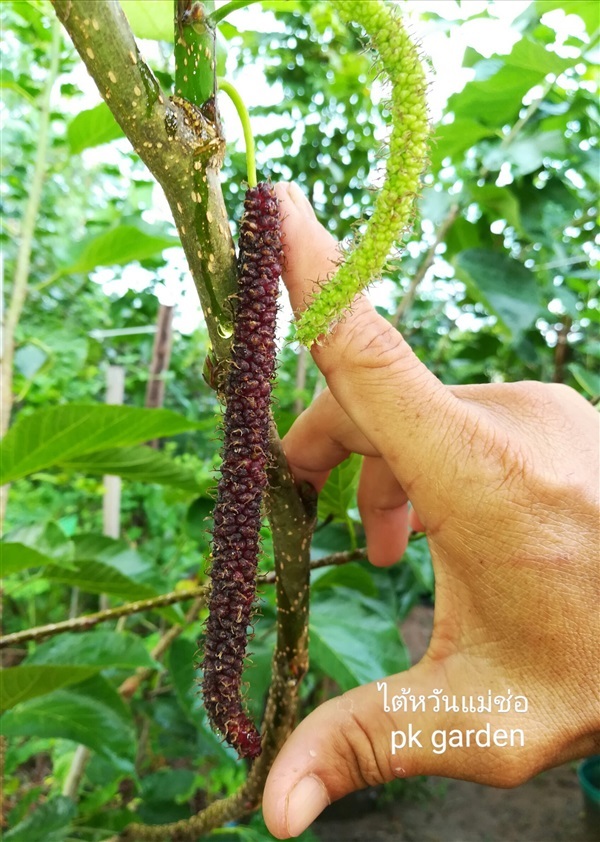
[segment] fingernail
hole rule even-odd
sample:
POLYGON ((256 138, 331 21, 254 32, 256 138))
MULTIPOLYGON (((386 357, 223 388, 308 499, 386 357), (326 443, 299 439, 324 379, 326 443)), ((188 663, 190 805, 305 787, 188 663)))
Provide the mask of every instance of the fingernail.
POLYGON ((297 836, 304 831, 331 802, 326 789, 320 779, 313 775, 308 775, 300 780, 293 788, 288 795, 286 809, 287 832, 293 837, 297 836))

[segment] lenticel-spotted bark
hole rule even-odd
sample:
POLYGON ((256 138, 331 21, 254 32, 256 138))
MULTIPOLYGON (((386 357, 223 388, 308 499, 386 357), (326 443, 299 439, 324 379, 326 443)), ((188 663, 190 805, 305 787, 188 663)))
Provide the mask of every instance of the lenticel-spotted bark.
POLYGON ((275 335, 278 283, 283 259, 277 198, 270 184, 260 183, 247 191, 239 239, 238 278, 239 285, 230 371, 224 388, 225 400, 223 459, 214 515, 209 616, 206 629, 203 666, 203 691, 205 706, 211 723, 243 757, 254 758, 261 753, 261 736, 243 708, 241 680, 249 626, 254 606, 262 499, 267 480, 268 437, 271 389, 276 357, 275 335))

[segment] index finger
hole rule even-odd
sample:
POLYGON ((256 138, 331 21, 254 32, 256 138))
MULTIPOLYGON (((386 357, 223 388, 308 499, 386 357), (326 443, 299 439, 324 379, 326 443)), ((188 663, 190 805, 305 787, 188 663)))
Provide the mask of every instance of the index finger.
MULTIPOLYGON (((365 296, 358 296, 350 312, 335 327, 322 343, 311 347, 313 358, 325 376, 332 394, 361 431, 384 457, 415 504, 430 501, 434 492, 446 498, 452 489, 443 490, 449 460, 460 455, 461 443, 447 431, 465 427, 465 407, 419 360, 397 330, 376 312, 365 296)), ((340 259, 339 249, 334 239, 318 222, 310 205, 297 185, 283 183, 276 186, 282 214, 286 263, 283 276, 295 312, 304 308, 321 283, 331 275, 340 259)))

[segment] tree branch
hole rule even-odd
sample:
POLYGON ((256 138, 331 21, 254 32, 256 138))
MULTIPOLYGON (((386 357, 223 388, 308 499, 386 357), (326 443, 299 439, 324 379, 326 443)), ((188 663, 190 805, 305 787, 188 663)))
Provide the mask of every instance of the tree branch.
POLYGON ((227 300, 236 290, 235 254, 219 179, 225 145, 216 122, 182 99, 167 100, 157 80, 140 53, 124 13, 117 0, 52 0, 58 17, 64 26, 104 99, 135 150, 162 187, 171 209, 207 321, 208 331, 218 359, 228 357, 230 341, 212 315, 229 312, 227 300))
POLYGON ((0 649, 11 647, 33 640, 38 641, 44 638, 67 632, 81 632, 86 631, 101 623, 137 613, 149 611, 198 597, 204 597, 207 588, 203 586, 183 591, 175 591, 145 600, 141 600, 57 623, 32 628, 0 637, 0 649))
POLYGON ((421 262, 411 281, 409 288, 402 298, 391 321, 395 328, 400 329, 401 323, 406 314, 414 302, 417 290, 435 259, 436 250, 439 244, 443 242, 448 231, 458 216, 460 211, 460 206, 456 203, 451 206, 449 213, 442 222, 436 232, 434 240, 421 262))

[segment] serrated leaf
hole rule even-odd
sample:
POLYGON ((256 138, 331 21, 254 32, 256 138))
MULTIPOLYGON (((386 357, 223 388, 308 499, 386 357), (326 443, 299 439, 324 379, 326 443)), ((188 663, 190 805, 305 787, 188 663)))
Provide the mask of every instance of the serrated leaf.
POLYGON ((180 239, 173 237, 152 235, 132 225, 121 225, 97 235, 83 243, 78 257, 70 264, 59 269, 59 275, 79 273, 88 273, 99 267, 122 265, 135 261, 140 261, 156 256, 166 249, 180 245, 180 239))
POLYGON ((77 813, 76 805, 71 799, 64 796, 55 796, 39 806, 14 827, 6 831, 2 836, 4 842, 63 842, 70 833, 71 821, 77 813))
POLYGON ((499 324, 506 334, 516 338, 534 322, 540 311, 539 291, 533 274, 522 264, 503 254, 481 249, 472 249, 459 253, 453 261, 459 278, 464 281, 471 296, 482 303, 490 314, 496 316, 499 324))
POLYGON ((67 689, 58 690, 41 698, 29 699, 3 716, 3 734, 7 736, 32 736, 68 739, 86 746, 106 759, 122 772, 133 773, 136 739, 130 712, 117 693, 102 676, 97 675, 67 689))
POLYGON ((62 687, 77 683, 93 675, 96 671, 94 667, 80 666, 31 666, 22 665, 3 669, 0 685, 0 708, 5 711, 29 699, 48 694, 62 687))
POLYGON ((341 588, 329 597, 316 596, 311 605, 310 628, 310 646, 311 662, 317 666, 336 681, 342 691, 346 691, 356 686, 374 681, 408 668, 410 661, 407 651, 400 637, 395 618, 388 607, 355 591, 341 588), (357 635, 357 629, 366 629, 365 635, 357 635))
POLYGON ((333 470, 319 496, 318 503, 318 518, 324 520, 330 517, 340 520, 346 520, 348 509, 354 505, 362 461, 361 456, 353 454, 333 470))
POLYGON ((0 444, 1 470, 1 484, 7 483, 68 459, 117 446, 126 446, 195 429, 196 424, 168 410, 160 409, 148 409, 111 405, 85 405, 71 404, 39 410, 23 418, 19 417, 0 444))
POLYGON ((70 121, 67 127, 67 136, 72 153, 77 154, 87 148, 98 146, 124 136, 123 132, 106 103, 102 102, 93 108, 80 112, 70 121))
POLYGON ((58 462, 60 466, 68 470, 80 471, 84 473, 104 475, 115 475, 133 481, 171 486, 192 493, 202 490, 202 486, 191 469, 175 462, 172 457, 152 448, 143 446, 135 446, 126 448, 114 448, 90 454, 84 454, 77 458, 58 462))
POLYGON ((85 633, 68 633, 57 636, 39 645, 25 661, 24 665, 65 665, 93 667, 99 670, 106 668, 133 669, 140 668, 154 668, 158 666, 147 651, 141 639, 133 634, 102 629, 85 633))

